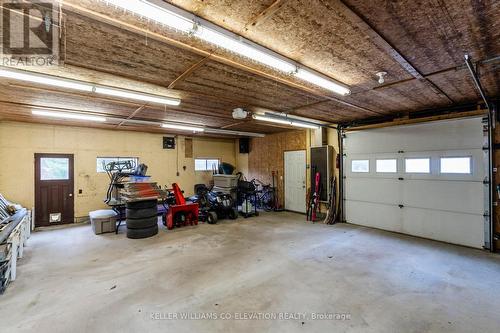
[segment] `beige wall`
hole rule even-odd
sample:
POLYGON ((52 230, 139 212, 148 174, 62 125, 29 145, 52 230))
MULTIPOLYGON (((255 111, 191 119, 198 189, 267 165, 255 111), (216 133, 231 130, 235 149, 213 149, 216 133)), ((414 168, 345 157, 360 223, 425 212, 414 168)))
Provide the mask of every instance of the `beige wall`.
POLYGON ((236 157, 236 164, 237 172, 242 172, 244 176, 248 176, 249 172, 249 154, 243 154, 239 153, 239 147, 237 143, 236 145, 236 149, 235 153, 236 157))
MULTIPOLYGON (((90 211, 105 207, 103 202, 109 181, 106 174, 96 172, 96 157, 116 156, 139 157, 141 163, 148 165, 148 175, 152 175, 152 180, 162 185, 170 185, 174 182, 178 183, 188 196, 192 193, 194 184, 211 181, 211 172, 194 172, 194 159, 184 157, 184 137, 178 137, 176 150, 162 150, 162 134, 155 134, 126 131, 117 131, 64 126, 59 126, 9 122, 0 122, 0 159, 1 163, 0 180, 0 192, 10 200, 28 207, 34 206, 34 153, 61 153, 74 154, 75 162, 75 217, 85 217, 90 211), (178 169, 177 165, 177 152, 179 156, 178 169), (179 168, 180 176, 175 175, 179 168), (78 195, 79 189, 84 192, 78 195)), ((236 141, 231 139, 193 138, 193 157, 203 157, 220 158, 222 161, 237 165, 236 150, 236 141)))

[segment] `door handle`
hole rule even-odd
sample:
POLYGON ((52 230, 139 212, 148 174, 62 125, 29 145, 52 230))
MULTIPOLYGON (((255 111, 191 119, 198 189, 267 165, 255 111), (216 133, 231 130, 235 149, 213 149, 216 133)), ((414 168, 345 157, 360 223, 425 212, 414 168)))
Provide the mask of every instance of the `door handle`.
POLYGON ((71 193, 70 192, 69 197, 73 197, 73 194, 71 193))

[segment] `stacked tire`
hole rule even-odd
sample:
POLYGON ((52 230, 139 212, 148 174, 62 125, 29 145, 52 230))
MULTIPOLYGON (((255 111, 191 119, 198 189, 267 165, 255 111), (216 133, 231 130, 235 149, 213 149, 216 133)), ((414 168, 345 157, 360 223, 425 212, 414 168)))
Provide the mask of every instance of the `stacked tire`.
POLYGON ((151 200, 147 201, 128 202, 126 208, 127 237, 131 239, 139 239, 151 237, 158 234, 157 202, 156 200, 151 200))

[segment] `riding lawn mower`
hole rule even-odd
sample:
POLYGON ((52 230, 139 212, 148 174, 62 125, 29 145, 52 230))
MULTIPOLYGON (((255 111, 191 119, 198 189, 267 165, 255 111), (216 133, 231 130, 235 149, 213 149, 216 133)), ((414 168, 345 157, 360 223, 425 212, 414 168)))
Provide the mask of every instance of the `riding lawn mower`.
POLYGON ((228 194, 221 192, 216 192, 209 190, 207 186, 203 184, 199 184, 195 186, 196 195, 187 198, 187 200, 199 204, 199 218, 211 224, 215 224, 220 219, 228 218, 231 219, 235 219, 239 216, 237 210, 235 207, 234 201, 230 194, 228 194))

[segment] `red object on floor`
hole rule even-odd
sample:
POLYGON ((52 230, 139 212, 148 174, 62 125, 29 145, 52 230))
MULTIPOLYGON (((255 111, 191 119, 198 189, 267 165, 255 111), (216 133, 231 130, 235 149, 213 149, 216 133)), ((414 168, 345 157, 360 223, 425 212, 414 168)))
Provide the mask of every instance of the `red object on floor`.
POLYGON ((170 230, 176 227, 191 225, 198 225, 198 218, 199 208, 197 203, 187 203, 180 188, 175 182, 172 186, 172 189, 174 193, 176 205, 170 205, 164 223, 167 227, 170 230))
POLYGON ((315 178, 315 188, 314 197, 312 214, 311 221, 314 222, 316 221, 318 208, 319 208, 320 186, 320 174, 321 173, 317 172, 315 178))
POLYGON ((180 188, 178 184, 177 183, 173 183, 172 186, 176 202, 176 205, 185 205, 186 203, 186 201, 180 188))

